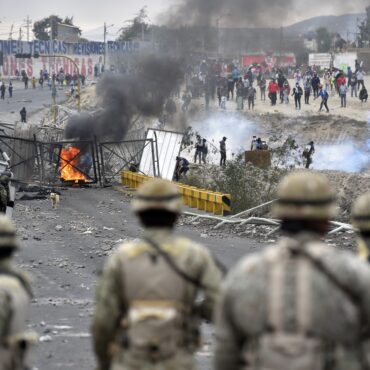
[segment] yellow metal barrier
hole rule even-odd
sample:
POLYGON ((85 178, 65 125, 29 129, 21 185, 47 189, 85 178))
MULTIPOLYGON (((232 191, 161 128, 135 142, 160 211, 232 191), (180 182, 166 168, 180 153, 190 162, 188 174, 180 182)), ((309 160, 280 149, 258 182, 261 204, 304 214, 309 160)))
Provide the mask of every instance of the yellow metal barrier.
MULTIPOLYGON (((187 206, 218 215, 229 215, 231 212, 231 195, 198 188, 179 183, 175 183, 181 194, 183 203, 187 206)), ((122 184, 132 189, 137 189, 142 184, 150 179, 150 177, 142 174, 128 171, 123 171, 121 175, 122 184)))

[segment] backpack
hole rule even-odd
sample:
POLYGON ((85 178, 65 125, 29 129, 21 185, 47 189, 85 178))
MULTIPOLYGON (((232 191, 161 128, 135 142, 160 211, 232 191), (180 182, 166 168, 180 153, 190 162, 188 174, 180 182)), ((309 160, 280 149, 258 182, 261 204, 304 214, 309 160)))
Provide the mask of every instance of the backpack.
POLYGON ((325 368, 323 359, 325 352, 322 341, 307 335, 307 330, 310 328, 309 299, 307 280, 308 275, 313 273, 309 265, 306 261, 302 261, 298 271, 297 282, 301 287, 297 301, 300 306, 300 312, 297 316, 297 330, 293 332, 287 332, 284 328, 284 318, 285 268, 283 264, 272 264, 270 270, 270 289, 268 305, 268 322, 272 329, 264 333, 261 337, 256 340, 255 347, 246 352, 247 361, 251 362, 251 369, 256 370, 324 370, 325 368))
POLYGON ((134 357, 147 359, 153 361, 161 361, 173 357, 177 352, 181 344, 184 315, 176 306, 174 302, 158 301, 138 301, 132 303, 127 316, 127 341, 129 349, 134 357))

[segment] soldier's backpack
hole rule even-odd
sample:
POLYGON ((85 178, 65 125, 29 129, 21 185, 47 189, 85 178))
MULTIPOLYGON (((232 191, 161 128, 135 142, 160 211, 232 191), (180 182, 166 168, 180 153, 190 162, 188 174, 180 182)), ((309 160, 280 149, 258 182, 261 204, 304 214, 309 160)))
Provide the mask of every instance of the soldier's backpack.
POLYGON ((269 288, 270 294, 268 312, 268 321, 271 326, 271 330, 263 334, 257 341, 256 347, 248 357, 251 364, 251 369, 256 370, 324 370, 324 364, 323 357, 324 351, 320 340, 307 336, 307 331, 310 325, 309 304, 307 301, 307 290, 303 288, 306 285, 304 280, 310 271, 305 265, 299 266, 300 273, 298 273, 297 282, 303 289, 298 290, 301 296, 297 296, 297 330, 294 332, 286 332, 284 325, 284 314, 285 268, 283 264, 272 264, 270 272, 270 284, 269 288))
POLYGON ((270 271, 270 284, 269 289, 270 293, 268 313, 268 320, 271 330, 261 336, 257 342, 256 348, 250 356, 253 370, 326 370, 327 349, 323 341, 310 335, 310 328, 312 324, 310 312, 312 302, 310 296, 310 273, 321 273, 349 298, 353 316, 360 314, 360 320, 364 319, 359 297, 354 294, 351 289, 339 281, 335 275, 331 273, 322 260, 301 246, 291 245, 289 250, 301 258, 297 262, 297 273, 296 320, 297 324, 295 332, 286 331, 284 325, 284 314, 285 268, 284 264, 272 264, 270 271))
POLYGON ((184 301, 184 293, 188 282, 197 288, 203 287, 200 283, 177 265, 170 255, 152 240, 145 239, 157 253, 154 258, 155 262, 146 254, 142 254, 125 266, 125 294, 128 300, 129 307, 128 312, 122 323, 123 329, 126 335, 125 342, 127 349, 134 357, 154 361, 162 361, 173 357, 181 347, 185 345, 184 330, 191 309, 184 301))

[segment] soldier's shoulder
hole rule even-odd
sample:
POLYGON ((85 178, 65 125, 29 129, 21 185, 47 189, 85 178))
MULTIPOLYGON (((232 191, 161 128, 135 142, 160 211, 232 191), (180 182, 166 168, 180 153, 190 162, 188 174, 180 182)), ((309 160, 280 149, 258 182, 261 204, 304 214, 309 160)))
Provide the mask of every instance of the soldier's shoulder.
POLYGON ((232 282, 237 281, 244 277, 248 276, 249 280, 253 274, 257 274, 262 270, 266 268, 267 263, 269 256, 266 252, 268 251, 263 251, 263 252, 251 254, 246 256, 239 261, 231 270, 228 275, 227 281, 232 282))
POLYGON ((134 257, 144 249, 148 247, 146 245, 142 240, 138 239, 134 239, 120 244, 112 255, 111 257, 113 258, 117 258, 134 257))

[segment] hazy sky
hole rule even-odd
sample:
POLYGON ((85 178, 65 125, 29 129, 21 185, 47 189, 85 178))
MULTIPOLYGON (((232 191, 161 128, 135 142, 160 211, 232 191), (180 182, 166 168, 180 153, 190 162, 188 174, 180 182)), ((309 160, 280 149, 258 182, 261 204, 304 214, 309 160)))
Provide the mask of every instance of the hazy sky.
POLYGON ((10 26, 13 22, 18 30, 21 25, 28 14, 33 22, 51 14, 56 14, 62 16, 73 16, 75 23, 85 31, 101 26, 104 21, 118 25, 123 25, 125 20, 130 19, 144 6, 148 5, 148 12, 151 18, 155 19, 155 16, 162 11, 170 4, 174 3, 176 0, 74 0, 21 0, 11 1, 0 0, 0 38, 4 38, 4 33, 9 33, 10 26))
MULTIPOLYGON (((125 20, 132 19, 133 15, 137 13, 140 8, 147 5, 150 18, 155 21, 158 14, 162 12, 170 6, 176 4, 179 0, 70 0, 21 0, 11 1, 0 0, 0 40, 8 37, 10 26, 14 22, 16 32, 13 37, 17 39, 19 32, 19 27, 24 24, 23 20, 29 15, 32 21, 39 20, 46 16, 54 13, 63 17, 68 16, 73 16, 76 25, 80 26, 84 32, 101 26, 105 21, 116 26, 122 26, 125 20)), ((328 7, 331 1, 327 0, 320 9, 313 9, 303 5, 302 13, 299 19, 284 20, 283 24, 290 24, 303 19, 316 15, 327 15, 333 13, 328 7)), ((366 0, 349 0, 352 5, 351 12, 364 12, 364 4, 369 2, 366 0)), ((344 12, 337 8, 337 14, 344 13, 347 9, 344 12)))

